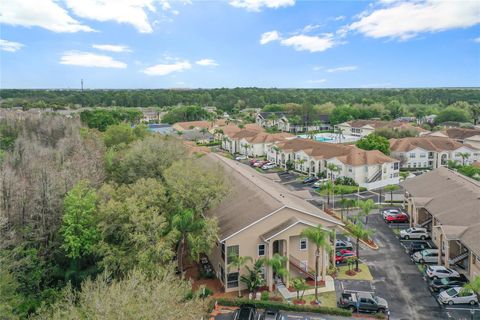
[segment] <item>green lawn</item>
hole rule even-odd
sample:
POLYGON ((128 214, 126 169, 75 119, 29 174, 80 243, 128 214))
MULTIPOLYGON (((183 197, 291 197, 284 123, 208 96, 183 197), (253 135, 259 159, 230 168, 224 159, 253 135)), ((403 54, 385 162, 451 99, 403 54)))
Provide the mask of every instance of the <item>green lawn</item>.
MULTIPOLYGON (((333 292, 331 292, 319 293, 319 299, 321 303, 320 306, 329 307, 336 307, 336 294, 334 290, 333 292)), ((315 296, 314 294, 312 295, 305 296, 302 298, 306 301, 307 301, 306 305, 310 305, 310 302, 315 300, 315 296)))
MULTIPOLYGON (((358 187, 356 186, 339 185, 335 185, 334 187, 336 196, 337 195, 342 194, 348 194, 357 193, 358 191, 358 187)), ((327 190, 325 189, 320 189, 316 191, 321 195, 327 195, 327 190)), ((367 188, 361 187, 360 188, 360 192, 367 190, 365 189, 367 188)))
POLYGON ((361 263, 359 265, 360 272, 353 276, 346 275, 346 271, 348 271, 348 266, 340 266, 337 275, 337 279, 342 280, 366 280, 370 281, 374 279, 370 272, 367 264, 361 263))

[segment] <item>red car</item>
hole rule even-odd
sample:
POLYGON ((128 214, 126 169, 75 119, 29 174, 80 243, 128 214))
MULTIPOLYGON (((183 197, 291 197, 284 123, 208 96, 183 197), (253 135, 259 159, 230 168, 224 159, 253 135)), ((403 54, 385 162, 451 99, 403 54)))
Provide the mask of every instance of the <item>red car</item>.
POLYGON ((256 162, 260 161, 256 159, 251 159, 249 162, 249 163, 252 167, 256 162))
POLYGON ((356 257, 356 253, 350 250, 343 249, 336 252, 335 260, 336 264, 339 264, 345 262, 348 258, 352 257, 356 257))
POLYGON ((254 167, 258 167, 260 168, 264 165, 268 163, 270 161, 257 161, 259 162, 255 162, 253 165, 254 167))
POLYGON ((390 212, 385 214, 384 217, 385 222, 390 223, 394 223, 392 222, 399 223, 405 223, 409 221, 409 216, 405 213, 401 212, 397 211, 399 212, 390 212))

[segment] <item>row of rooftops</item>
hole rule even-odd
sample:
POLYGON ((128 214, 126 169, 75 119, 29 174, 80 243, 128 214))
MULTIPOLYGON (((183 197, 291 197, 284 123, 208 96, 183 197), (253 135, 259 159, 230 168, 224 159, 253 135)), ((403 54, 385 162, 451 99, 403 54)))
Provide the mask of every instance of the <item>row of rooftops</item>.
POLYGON ((443 167, 437 169, 413 178, 407 179, 402 183, 414 204, 418 208, 423 208, 429 212, 434 218, 438 220, 445 235, 450 240, 459 240, 479 257, 480 255, 480 182, 443 167))
POLYGON ((447 137, 431 136, 422 136, 420 137, 412 137, 396 139, 390 139, 390 148, 392 152, 407 152, 415 149, 420 148, 427 151, 436 152, 449 151, 453 151, 465 146, 471 149, 476 150, 474 147, 468 144, 463 144, 447 137))

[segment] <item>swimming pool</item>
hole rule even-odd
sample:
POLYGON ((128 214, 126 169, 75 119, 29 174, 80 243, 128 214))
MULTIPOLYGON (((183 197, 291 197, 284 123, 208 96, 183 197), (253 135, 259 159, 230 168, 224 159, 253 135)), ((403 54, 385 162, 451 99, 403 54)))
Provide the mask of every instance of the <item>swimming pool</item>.
MULTIPOLYGON (((347 135, 341 135, 334 133, 319 133, 312 136, 315 141, 331 143, 341 143, 354 142, 361 138, 359 138, 359 137, 347 135)), ((303 135, 298 135, 298 137, 307 139, 311 139, 312 137, 311 135, 305 134, 301 134, 303 135)))

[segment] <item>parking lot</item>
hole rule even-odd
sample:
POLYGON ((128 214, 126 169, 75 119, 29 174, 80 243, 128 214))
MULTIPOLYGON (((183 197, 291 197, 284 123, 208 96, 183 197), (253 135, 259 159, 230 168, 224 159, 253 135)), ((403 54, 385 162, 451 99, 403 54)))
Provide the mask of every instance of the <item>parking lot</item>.
MULTIPOLYGON (((391 228, 406 228, 408 224, 386 224, 378 212, 370 216, 369 227, 376 230, 373 238, 380 248, 379 250, 361 249, 360 258, 367 263, 374 278, 370 285, 371 290, 388 301, 391 314, 390 319, 480 319, 480 309, 472 316, 470 312, 471 306, 457 305, 453 307, 440 305, 428 288, 428 284, 416 264, 412 262, 402 242, 409 241, 400 241, 391 228)), ((368 291, 368 285, 363 282, 342 283, 351 290, 368 291)))

